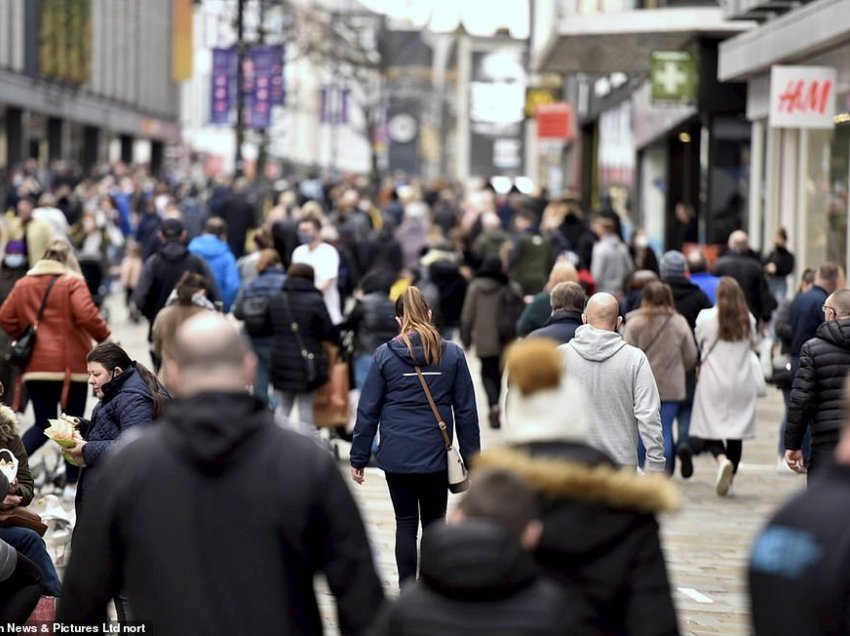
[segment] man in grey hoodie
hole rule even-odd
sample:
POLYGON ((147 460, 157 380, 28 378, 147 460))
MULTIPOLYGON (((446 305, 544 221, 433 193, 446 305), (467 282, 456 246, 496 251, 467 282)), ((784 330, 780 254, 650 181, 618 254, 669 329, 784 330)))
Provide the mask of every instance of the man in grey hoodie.
POLYGON ((662 472, 666 469, 660 413, 660 399, 655 380, 645 354, 639 349, 626 343, 617 332, 622 322, 616 298, 607 293, 597 293, 590 299, 582 316, 583 325, 576 330, 574 338, 567 344, 560 347, 569 375, 584 391, 590 411, 590 428, 588 444, 605 452, 623 467, 632 468, 638 464, 637 449, 639 436, 646 449, 645 471, 662 472))

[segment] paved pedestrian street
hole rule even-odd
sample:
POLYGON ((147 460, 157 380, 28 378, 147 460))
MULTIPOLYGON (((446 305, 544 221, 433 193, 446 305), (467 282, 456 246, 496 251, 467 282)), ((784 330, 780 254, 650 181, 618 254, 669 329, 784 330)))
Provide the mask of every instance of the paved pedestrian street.
MULTIPOLYGON (((683 504, 681 511, 661 517, 664 547, 682 634, 721 634, 732 636, 750 634, 745 576, 746 564, 753 537, 771 512, 792 494, 805 486, 805 477, 778 473, 776 469, 778 425, 782 411, 781 394, 770 387, 768 396, 758 402, 757 439, 745 441, 742 464, 733 497, 721 498, 714 493, 715 465, 710 456, 695 457, 695 474, 690 480, 682 480, 678 473, 674 480, 681 489, 683 504)), ((348 446, 340 442, 340 469, 356 498, 364 515, 380 576, 389 594, 397 594, 397 575, 394 557, 394 519, 385 481, 380 470, 371 468, 366 470, 366 483, 361 487, 351 482, 346 461, 348 446)), ((125 321, 125 310, 111 298, 114 338, 137 359, 147 365, 146 325, 133 325, 125 321)), ((484 446, 498 444, 502 434, 486 427, 484 391, 479 382, 477 358, 470 357, 469 362, 476 384, 484 446)), ((328 634, 336 634, 332 597, 323 582, 319 580, 321 609, 328 634)), ((22 423, 24 429, 32 420, 29 412, 22 423)), ((89 410, 94 401, 89 399, 89 410)))

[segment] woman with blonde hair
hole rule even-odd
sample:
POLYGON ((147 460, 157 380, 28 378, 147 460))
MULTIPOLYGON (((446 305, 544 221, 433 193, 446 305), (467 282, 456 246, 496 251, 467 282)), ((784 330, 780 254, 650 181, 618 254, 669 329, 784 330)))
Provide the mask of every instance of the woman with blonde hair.
POLYGON ((369 462, 376 433, 381 432, 376 464, 385 472, 396 519, 396 558, 400 583, 417 575, 417 537, 420 521, 423 529, 431 523, 444 519, 447 506, 447 472, 446 447, 422 383, 426 384, 451 439, 456 426, 461 455, 466 463, 480 448, 477 409, 473 384, 463 351, 457 344, 444 340, 431 322, 431 311, 420 289, 409 287, 396 301, 395 312, 400 334, 377 349, 360 398, 350 458, 352 478, 361 485, 364 480, 364 469, 369 462))
POLYGON ((716 292, 717 303, 715 307, 701 311, 697 318, 695 334, 701 357, 699 377, 696 388, 690 432, 691 438, 702 440, 701 446, 715 457, 718 467, 715 488, 719 496, 729 495, 742 455, 742 440, 755 437, 756 401, 763 379, 759 378, 760 368, 751 362, 756 323, 749 311, 742 289, 733 278, 725 276, 720 279, 716 292))

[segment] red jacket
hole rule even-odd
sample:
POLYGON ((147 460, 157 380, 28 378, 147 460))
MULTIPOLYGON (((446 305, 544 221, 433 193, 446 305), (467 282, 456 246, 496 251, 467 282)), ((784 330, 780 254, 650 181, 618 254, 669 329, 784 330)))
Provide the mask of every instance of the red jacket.
POLYGON ((86 357, 96 341, 101 342, 110 337, 110 330, 93 302, 85 281, 56 261, 41 260, 16 284, 0 309, 0 327, 13 339, 20 337, 28 326, 34 323, 38 310, 51 279, 55 275, 60 275, 50 294, 37 334, 33 355, 23 375, 24 380, 61 380, 65 385, 64 396, 71 380, 86 381, 88 377, 86 357))

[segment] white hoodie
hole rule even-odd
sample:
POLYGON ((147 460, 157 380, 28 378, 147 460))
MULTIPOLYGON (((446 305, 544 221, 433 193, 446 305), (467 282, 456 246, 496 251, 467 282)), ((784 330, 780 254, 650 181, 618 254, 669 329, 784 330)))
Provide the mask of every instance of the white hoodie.
POLYGON ((590 417, 588 444, 605 452, 615 461, 625 467, 637 466, 638 434, 646 447, 645 470, 663 472, 665 468, 665 461, 660 413, 660 399, 655 380, 645 354, 641 350, 626 343, 619 334, 585 325, 577 328, 574 339, 558 348, 564 356, 568 376, 583 388, 590 417))

